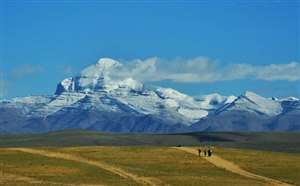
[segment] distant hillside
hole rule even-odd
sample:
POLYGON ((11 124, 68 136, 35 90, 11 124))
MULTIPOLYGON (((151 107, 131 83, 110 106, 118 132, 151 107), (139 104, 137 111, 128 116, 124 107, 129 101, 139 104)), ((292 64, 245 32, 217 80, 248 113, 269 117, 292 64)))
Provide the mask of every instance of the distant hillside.
POLYGON ((41 134, 19 135, 2 135, 1 147, 46 147, 55 146, 59 147, 64 146, 93 146, 97 145, 102 146, 176 146, 180 145, 185 146, 202 146, 229 147, 273 151, 290 152, 296 152, 300 153, 300 132, 208 132, 186 133, 156 134, 126 133, 107 133, 83 130, 69 130, 67 131, 60 131, 41 134))

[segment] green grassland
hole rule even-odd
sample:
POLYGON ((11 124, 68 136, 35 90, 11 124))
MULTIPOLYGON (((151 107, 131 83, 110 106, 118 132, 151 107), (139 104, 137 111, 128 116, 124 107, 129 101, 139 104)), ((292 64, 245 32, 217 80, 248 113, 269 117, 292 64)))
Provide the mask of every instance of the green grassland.
POLYGON ((176 146, 180 144, 184 146, 202 146, 209 145, 219 147, 225 147, 249 149, 273 151, 286 152, 300 153, 300 132, 206 132, 184 133, 162 134, 158 134, 140 133, 136 134, 130 133, 108 133, 83 130, 72 130, 68 131, 63 131, 40 134, 14 135, 1 135, 1 147, 51 147, 82 146, 176 146))
MULTIPOLYGON (((71 154, 77 157, 82 157, 86 159, 105 163, 113 167, 119 168, 125 171, 140 177, 151 177, 162 181, 163 183, 171 185, 246 185, 266 185, 261 181, 244 177, 217 167, 200 157, 180 150, 167 147, 116 146, 87 146, 83 147, 59 147, 37 148, 52 152, 59 152, 65 154, 71 154)), ((7 148, 2 148, 0 152, 0 167, 2 172, 17 175, 24 176, 40 180, 43 183, 31 184, 29 185, 57 185, 72 184, 76 185, 83 184, 108 185, 140 185, 133 180, 123 178, 113 173, 95 166, 79 162, 21 152, 7 148)), ((225 148, 214 148, 214 154, 238 164, 242 168, 255 173, 297 185, 300 184, 299 176, 300 164, 300 159, 299 154, 260 151, 225 148)), ((26 183, 13 180, 2 180, 1 185, 26 185, 26 183)))

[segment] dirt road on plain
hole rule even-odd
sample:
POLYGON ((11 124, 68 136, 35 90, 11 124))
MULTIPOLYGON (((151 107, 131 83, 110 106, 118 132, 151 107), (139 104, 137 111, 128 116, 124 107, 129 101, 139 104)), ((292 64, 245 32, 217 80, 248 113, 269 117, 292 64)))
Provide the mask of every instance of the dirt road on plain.
MULTIPOLYGON (((218 156, 214 155, 210 157, 201 157, 218 167, 237 174, 250 178, 257 179, 255 180, 260 180, 268 184, 268 185, 277 186, 291 186, 293 185, 277 180, 273 179, 260 175, 249 172, 241 168, 236 164, 230 161, 224 159, 218 156)), ((191 147, 172 147, 179 150, 180 150, 197 155, 198 157, 198 152, 197 148, 191 147)))
POLYGON ((74 161, 91 165, 104 169, 120 176, 127 179, 131 179, 137 183, 144 185, 156 186, 159 185, 167 185, 162 181, 157 178, 149 177, 142 177, 132 173, 130 173, 126 171, 103 162, 91 160, 78 156, 70 154, 58 152, 53 152, 44 150, 27 148, 10 148, 11 150, 15 150, 27 153, 29 153, 44 156, 52 158, 56 158, 61 159, 74 161))

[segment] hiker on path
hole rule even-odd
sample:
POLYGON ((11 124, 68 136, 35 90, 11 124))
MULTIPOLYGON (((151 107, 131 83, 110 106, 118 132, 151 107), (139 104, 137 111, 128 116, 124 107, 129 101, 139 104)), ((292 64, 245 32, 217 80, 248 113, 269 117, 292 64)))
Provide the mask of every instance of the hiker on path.
POLYGON ((206 152, 207 152, 205 147, 204 151, 204 155, 206 158, 206 152))
POLYGON ((199 158, 201 155, 201 150, 202 149, 198 148, 199 158))
POLYGON ((208 157, 210 157, 212 155, 211 150, 212 149, 208 149, 208 157))

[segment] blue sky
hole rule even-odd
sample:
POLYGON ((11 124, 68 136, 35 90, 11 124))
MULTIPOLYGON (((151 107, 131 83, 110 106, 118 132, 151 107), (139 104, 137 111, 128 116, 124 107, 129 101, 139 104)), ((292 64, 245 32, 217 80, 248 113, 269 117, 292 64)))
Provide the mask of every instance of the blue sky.
POLYGON ((193 95, 207 94, 217 92, 223 95, 239 95, 248 89, 266 97, 274 96, 279 97, 293 96, 300 97, 299 38, 299 24, 300 20, 299 1, 265 1, 247 2, 243 1, 187 2, 144 2, 140 3, 133 1, 122 2, 78 1, 2 1, 1 8, 1 31, 2 35, 1 50, 1 76, 2 98, 7 99, 17 96, 25 96, 33 94, 54 94, 57 83, 66 77, 73 76, 85 67, 95 63, 102 57, 109 57, 131 65, 133 59, 139 59, 139 63, 147 64, 147 60, 157 56, 158 60, 157 70, 154 74, 148 73, 149 79, 141 78, 144 82, 165 87, 171 87, 188 94, 193 95), (168 78, 159 77, 150 78, 161 72, 166 73, 168 78), (179 80, 182 74, 192 74, 191 78, 179 80), (184 63, 191 63, 190 68, 185 68, 184 63), (168 65, 175 67, 169 69, 168 65), (199 73, 194 70, 199 68, 199 73))

